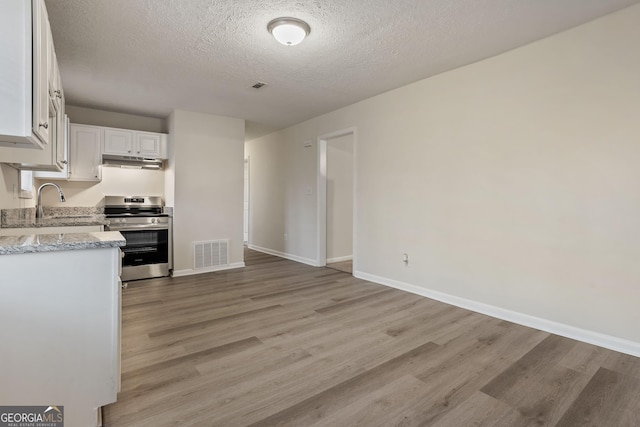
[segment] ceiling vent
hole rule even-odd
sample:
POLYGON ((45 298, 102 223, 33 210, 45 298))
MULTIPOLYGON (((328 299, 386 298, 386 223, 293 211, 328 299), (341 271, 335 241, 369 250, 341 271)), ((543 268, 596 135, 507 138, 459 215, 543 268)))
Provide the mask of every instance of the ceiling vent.
POLYGON ((258 82, 251 86, 251 87, 255 89, 260 89, 268 84, 263 82, 262 82, 258 82))

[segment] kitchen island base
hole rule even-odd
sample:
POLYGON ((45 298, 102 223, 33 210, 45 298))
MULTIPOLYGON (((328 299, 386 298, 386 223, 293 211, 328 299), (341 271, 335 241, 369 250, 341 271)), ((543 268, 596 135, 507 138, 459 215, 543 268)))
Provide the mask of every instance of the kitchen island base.
POLYGON ((120 259, 119 245, 110 247, 10 254, 0 256, 1 283, 0 288, 0 339, 2 346, 0 405, 64 405, 64 421, 67 426, 96 426, 99 420, 97 415, 100 407, 116 401, 119 384, 120 342, 120 306, 121 292, 119 275, 120 259))

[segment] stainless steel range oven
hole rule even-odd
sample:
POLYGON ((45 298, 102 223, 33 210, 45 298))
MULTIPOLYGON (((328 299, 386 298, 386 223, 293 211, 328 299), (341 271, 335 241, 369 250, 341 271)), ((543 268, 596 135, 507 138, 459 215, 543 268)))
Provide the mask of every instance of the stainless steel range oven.
POLYGON ((161 197, 137 196, 105 196, 105 215, 110 224, 106 228, 111 231, 118 231, 126 238, 126 245, 122 248, 123 254, 121 280, 125 281, 156 277, 168 276, 172 267, 172 218, 167 214, 163 212, 163 202, 161 197))

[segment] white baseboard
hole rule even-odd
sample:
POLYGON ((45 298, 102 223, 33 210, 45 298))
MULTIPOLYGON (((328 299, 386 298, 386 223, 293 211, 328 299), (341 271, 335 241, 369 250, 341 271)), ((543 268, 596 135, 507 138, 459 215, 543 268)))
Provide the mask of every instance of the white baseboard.
POLYGON ((412 293, 486 315, 573 339, 634 356, 640 357, 640 343, 569 325, 513 311, 479 302, 428 289, 414 285, 354 270, 354 276, 361 279, 398 289, 412 293))
POLYGON ((352 254, 347 256, 330 258, 326 259, 326 263, 334 263, 338 262, 351 261, 353 258, 352 254))
POLYGON ((194 275, 227 270, 241 268, 245 267, 245 262, 237 262, 239 263, 234 263, 226 265, 207 268, 205 269, 196 269, 174 270, 171 277, 180 277, 194 275))
POLYGON ((297 255, 289 254, 278 251, 249 244, 248 247, 249 249, 283 258, 294 261, 313 266, 317 266, 316 260, 311 259, 298 256, 297 255))

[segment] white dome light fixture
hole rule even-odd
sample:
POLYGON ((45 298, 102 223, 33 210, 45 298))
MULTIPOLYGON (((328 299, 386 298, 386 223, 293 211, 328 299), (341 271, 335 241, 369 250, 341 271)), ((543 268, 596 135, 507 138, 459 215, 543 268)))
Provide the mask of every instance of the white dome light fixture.
POLYGON ((271 33, 278 42, 286 46, 294 46, 303 41, 305 37, 309 34, 311 30, 309 25, 300 19, 288 17, 280 17, 282 18, 277 18, 269 22, 267 26, 268 31, 271 33))

